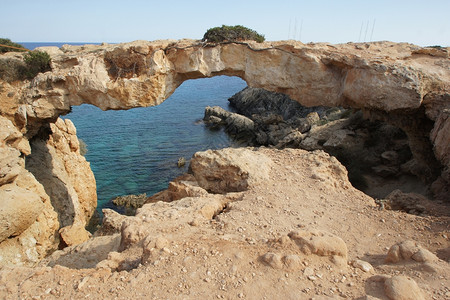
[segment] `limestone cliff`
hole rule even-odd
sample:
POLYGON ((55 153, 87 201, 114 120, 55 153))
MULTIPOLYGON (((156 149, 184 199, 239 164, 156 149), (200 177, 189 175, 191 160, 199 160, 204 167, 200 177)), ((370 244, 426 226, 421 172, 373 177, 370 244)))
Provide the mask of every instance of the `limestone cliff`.
POLYGON ((96 186, 96 182, 93 173, 90 168, 90 164, 80 155, 79 144, 76 134, 76 129, 71 121, 58 118, 55 123, 50 124, 51 133, 47 140, 39 137, 32 139, 31 144, 33 151, 27 158, 26 163, 26 167, 44 187, 46 192, 49 196, 54 208, 57 213, 61 229, 59 231, 63 242, 68 245, 77 244, 84 241, 89 238, 90 234, 84 229, 89 221, 97 205, 96 186))
POLYGON ((37 262, 49 252, 57 248, 58 238, 55 234, 59 227, 58 218, 43 187, 30 172, 25 169, 24 155, 30 154, 30 146, 28 142, 11 122, 0 115, 0 151, 1 155, 0 168, 0 266, 12 264, 32 264, 37 262))
MULTIPOLYGON (((257 43, 250 42, 211 44, 190 40, 167 40, 151 42, 140 41, 124 44, 51 47, 41 49, 52 56, 52 71, 40 74, 30 82, 16 83, 0 82, 0 113, 3 121, 1 130, 12 130, 13 139, 9 133, 1 140, 2 157, 0 183, 3 194, 19 189, 14 195, 1 197, 2 216, 10 216, 2 221, 0 249, 16 242, 19 249, 31 249, 33 260, 54 248, 57 241, 56 231, 66 227, 60 232, 67 244, 76 243, 88 236, 82 228, 95 206, 95 184, 88 165, 79 156, 73 128, 69 123, 58 120, 58 116, 70 112, 71 106, 89 103, 104 109, 126 109, 160 104, 185 80, 219 75, 240 76, 251 86, 284 93, 306 106, 320 105, 353 107, 362 109, 373 117, 399 123, 417 147, 411 147, 414 156, 421 164, 419 169, 439 169, 435 162, 430 136, 431 130, 436 157, 446 168, 440 179, 444 186, 449 184, 448 173, 449 165, 448 156, 441 153, 446 141, 450 140, 445 109, 450 107, 450 62, 447 48, 422 48, 409 44, 397 44, 389 42, 333 45, 327 44, 304 44, 292 41, 257 43), (9 202, 22 192, 30 195, 23 198, 35 204, 20 206, 30 208, 22 224, 12 226, 14 213, 5 211, 9 202), (26 242, 23 238, 28 232, 38 232, 26 242), (34 176, 25 169, 25 155, 28 166, 34 176), (44 226, 46 230, 37 230, 34 226, 44 226), (55 211, 59 213, 59 227, 55 211)), ((0 55, 2 59, 12 54, 0 55)), ((20 257, 18 262, 27 262, 20 257)), ((12 258, 5 261, 13 262, 12 258)))

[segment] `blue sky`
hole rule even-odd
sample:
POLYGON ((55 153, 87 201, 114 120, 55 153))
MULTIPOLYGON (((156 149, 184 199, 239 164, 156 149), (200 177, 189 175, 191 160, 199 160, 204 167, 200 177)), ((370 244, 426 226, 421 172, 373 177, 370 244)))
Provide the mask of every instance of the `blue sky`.
POLYGON ((125 42, 141 39, 145 40, 190 38, 201 39, 205 31, 209 28, 223 25, 244 25, 265 35, 267 40, 282 40, 295 37, 303 42, 327 42, 336 43, 388 40, 398 42, 408 42, 420 45, 435 45, 450 46, 450 0, 382 0, 378 1, 364 0, 315 0, 303 1, 275 0, 269 1, 263 0, 255 1, 233 0, 210 1, 200 0, 165 0, 155 1, 133 0, 88 0, 69 1, 61 0, 0 0, 2 15, 0 19, 0 37, 5 37, 18 42, 125 42))

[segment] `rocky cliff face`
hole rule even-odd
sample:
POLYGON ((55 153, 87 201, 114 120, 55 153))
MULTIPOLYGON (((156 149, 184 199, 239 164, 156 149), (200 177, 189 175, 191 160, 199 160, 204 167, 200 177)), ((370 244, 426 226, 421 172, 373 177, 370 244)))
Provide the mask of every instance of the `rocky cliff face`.
MULTIPOLYGON (((229 112, 220 107, 206 107, 204 120, 208 127, 215 129, 222 126, 234 140, 245 140, 246 145, 275 147, 279 149, 287 147, 311 150, 323 150, 337 158, 348 169, 350 182, 356 187, 373 197, 382 199, 397 188, 407 192, 413 192, 431 195, 430 190, 436 199, 444 199, 448 190, 443 187, 441 179, 429 188, 435 177, 426 175, 425 170, 439 171, 439 168, 428 165, 426 161, 418 161, 419 156, 413 159, 407 135, 399 128, 378 120, 372 121, 364 118, 362 112, 349 109, 320 107, 305 107, 283 94, 271 92, 258 88, 248 87, 232 96, 229 100, 234 112, 229 112), (426 165, 427 169, 420 167, 426 165)), ((433 152, 415 144, 416 149, 433 157, 433 152)), ((425 128, 418 127, 414 134, 424 134, 425 128)), ((441 153, 445 153, 444 149, 437 147, 441 153)), ((430 142, 427 149, 431 149, 430 142)))
MULTIPOLYGON (((333 45, 327 44, 305 44, 291 41, 263 43, 238 43, 206 44, 190 40, 173 41, 168 40, 152 42, 140 41, 125 44, 93 46, 65 46, 61 48, 43 48, 52 56, 52 71, 37 76, 31 82, 19 83, 0 82, 0 113, 6 124, 5 131, 10 125, 14 138, 8 138, 8 133, 2 141, 5 157, 2 161, 0 184, 5 193, 28 187, 34 196, 25 197, 36 204, 26 222, 11 227, 3 225, 1 248, 15 241, 24 245, 35 244, 32 248, 18 247, 38 254, 32 257, 40 257, 55 247, 55 231, 63 228, 60 233, 68 245, 87 238, 85 233, 73 239, 63 236, 77 233, 91 213, 95 202, 95 185, 89 168, 79 156, 71 124, 58 121, 59 116, 69 112, 71 106, 86 103, 95 105, 105 110, 157 105, 164 101, 184 80, 221 75, 240 76, 251 86, 284 93, 305 106, 321 105, 354 107, 362 109, 374 118, 401 119, 403 126, 407 128, 412 117, 422 120, 427 124, 425 131, 416 134, 416 129, 423 123, 417 122, 413 130, 404 130, 417 141, 417 151, 411 150, 416 157, 429 157, 434 149, 437 159, 448 169, 441 177, 442 184, 448 184, 449 163, 442 151, 450 138, 444 109, 449 107, 450 62, 447 49, 422 48, 408 44, 382 43, 333 45), (37 223, 46 228, 35 235, 30 243, 17 240, 37 223), (432 129, 432 144, 428 135, 432 129)), ((11 207, 6 204, 13 196, 1 197, 2 207, 11 207)), ((13 224, 12 214, 1 211, 7 216, 5 224, 13 224)))
POLYGON ((0 168, 0 266, 12 264, 36 263, 49 252, 57 248, 58 238, 55 234, 59 227, 58 218, 43 187, 25 167, 24 155, 29 155, 31 150, 28 142, 9 119, 0 116, 0 151, 1 155, 0 168))
POLYGON ((58 118, 56 122, 50 124, 50 128, 51 134, 46 138, 39 135, 31 140, 32 153, 26 158, 26 167, 44 187, 46 192, 49 196, 53 207, 58 214, 58 219, 60 224, 60 228, 59 232, 61 236, 63 245, 72 245, 80 243, 88 239, 90 235, 85 229, 97 205, 96 188, 96 182, 92 171, 89 164, 80 153, 79 143, 73 123, 69 120, 63 120, 58 118))
POLYGON ((26 136, 31 134, 27 127, 26 108, 20 105, 20 87, 14 87, 6 83, 2 83, 3 88, 0 97, 2 116, 0 116, 0 150, 1 154, 0 167, 0 267, 8 265, 35 264, 49 253, 64 245, 70 245, 85 241, 91 235, 84 229, 96 207, 96 188, 95 179, 88 162, 80 155, 79 146, 75 128, 70 120, 56 119, 55 123, 48 124, 45 120, 33 120, 42 125, 29 140, 26 136))

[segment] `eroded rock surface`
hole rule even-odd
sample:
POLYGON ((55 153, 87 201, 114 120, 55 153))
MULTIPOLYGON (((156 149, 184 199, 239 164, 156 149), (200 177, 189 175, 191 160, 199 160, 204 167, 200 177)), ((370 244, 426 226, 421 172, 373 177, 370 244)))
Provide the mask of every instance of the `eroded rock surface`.
POLYGON ((46 139, 37 137, 31 141, 31 146, 27 139, 10 120, 0 116, 1 128, 1 141, 0 152, 5 153, 1 160, 0 171, 0 198, 2 208, 0 214, 1 225, 0 234, 0 245, 1 253, 0 266, 20 264, 35 264, 50 252, 58 248, 61 239, 67 245, 77 244, 86 240, 91 235, 84 229, 96 207, 96 192, 95 179, 89 165, 79 152, 79 143, 76 135, 76 131, 71 121, 58 119, 56 123, 50 125, 49 130, 52 134, 44 135, 46 139))
POLYGON ((79 143, 73 123, 69 120, 63 120, 59 118, 55 123, 50 124, 50 135, 40 138, 39 136, 31 141, 32 148, 32 152, 26 161, 26 168, 35 175, 36 179, 43 185, 47 193, 50 197, 53 207, 58 214, 59 222, 61 227, 60 232, 63 241, 68 245, 74 245, 84 241, 91 235, 84 229, 88 223, 97 205, 96 184, 94 176, 89 164, 84 157, 80 155, 79 143))
POLYGON ((57 247, 58 239, 54 232, 59 228, 57 216, 43 187, 25 167, 24 155, 30 154, 30 146, 27 140, 17 129, 12 122, 0 115, 0 153, 4 154, 1 159, 0 166, 0 267, 7 265, 35 264, 49 252, 57 247))
MULTIPOLYGON (((170 202, 149 203, 137 210, 136 216, 120 216, 116 213, 108 213, 108 228, 115 228, 109 235, 95 237, 81 244, 54 253, 37 268, 7 269, 0 271, 0 296, 42 297, 81 298, 87 295, 95 298, 108 297, 145 299, 150 298, 221 298, 346 299, 410 299, 411 295, 415 297, 446 299, 450 275, 447 260, 439 259, 431 265, 424 264, 418 269, 415 264, 385 263, 386 248, 404 239, 414 240, 412 249, 430 240, 437 241, 429 245, 430 252, 442 254, 449 245, 448 237, 444 237, 448 217, 422 217, 398 211, 378 210, 373 199, 351 187, 340 163, 322 151, 310 153, 299 149, 274 149, 260 148, 245 150, 271 160, 267 178, 263 181, 256 181, 241 192, 214 194, 203 191, 201 195, 189 196, 170 202)), ((200 188, 191 174, 176 180, 185 187, 181 191, 200 188)), ((226 149, 225 153, 242 153, 237 149, 226 149)), ((250 169, 251 174, 259 169, 250 169)))
POLYGON ((239 192, 247 189, 252 185, 263 182, 268 179, 271 160, 265 156, 244 148, 235 149, 227 148, 220 150, 210 150, 195 153, 191 161, 190 167, 194 176, 201 187, 210 192, 217 193, 239 192))

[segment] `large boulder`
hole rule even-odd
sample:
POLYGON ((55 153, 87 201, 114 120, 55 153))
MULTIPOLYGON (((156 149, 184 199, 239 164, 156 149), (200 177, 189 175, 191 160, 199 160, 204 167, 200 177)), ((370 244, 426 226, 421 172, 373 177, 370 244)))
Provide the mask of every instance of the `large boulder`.
POLYGON ((424 300, 425 298, 420 288, 414 280, 408 277, 404 276, 393 276, 393 277, 386 279, 384 283, 384 289, 387 297, 392 300, 424 300))
POLYGON ((190 167, 200 187, 212 193, 223 193, 244 191, 254 184, 259 183, 268 178, 271 164, 271 159, 260 153, 244 148, 235 149, 230 148, 219 150, 210 150, 195 153, 190 163, 190 167))

